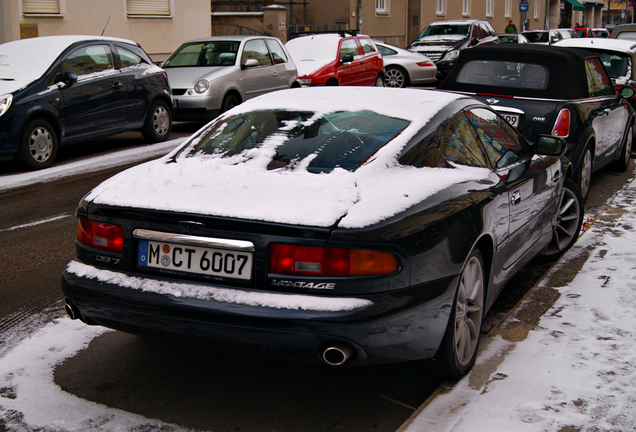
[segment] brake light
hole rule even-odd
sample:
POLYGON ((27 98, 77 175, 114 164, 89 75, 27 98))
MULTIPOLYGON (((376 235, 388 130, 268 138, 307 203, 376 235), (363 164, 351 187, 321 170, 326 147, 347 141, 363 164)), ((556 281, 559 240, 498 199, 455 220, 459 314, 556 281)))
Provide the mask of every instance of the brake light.
POLYGON ((118 225, 109 224, 86 219, 78 218, 77 235, 78 241, 88 246, 113 252, 121 253, 123 250, 123 227, 118 225))
POLYGON ((302 246, 279 244, 271 244, 269 252, 269 271, 273 273, 314 276, 364 276, 390 274, 395 272, 399 269, 397 257, 389 253, 371 250, 340 248, 302 246))
POLYGON ((552 131, 552 136, 562 137, 564 138, 569 136, 570 128, 570 111, 567 109, 562 109, 559 113, 556 121, 552 131))

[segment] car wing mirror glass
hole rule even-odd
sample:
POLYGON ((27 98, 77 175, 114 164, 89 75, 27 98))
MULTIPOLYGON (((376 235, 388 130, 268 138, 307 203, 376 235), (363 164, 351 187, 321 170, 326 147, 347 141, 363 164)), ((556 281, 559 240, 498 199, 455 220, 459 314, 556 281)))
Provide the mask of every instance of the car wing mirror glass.
POLYGON ((623 87, 622 89, 621 87, 620 94, 621 96, 626 99, 629 99, 635 96, 636 94, 636 90, 632 87, 623 87))
POLYGON ((555 156, 560 156, 564 154, 567 146, 565 141, 563 138, 557 137, 550 135, 538 135, 534 141, 535 153, 540 155, 555 156))
POLYGON ((354 58, 353 55, 349 54, 348 54, 344 56, 340 61, 341 64, 348 63, 349 63, 353 62, 354 58))
POLYGON ((247 59, 242 65, 242 67, 243 69, 250 68, 258 66, 258 60, 254 59, 247 59))

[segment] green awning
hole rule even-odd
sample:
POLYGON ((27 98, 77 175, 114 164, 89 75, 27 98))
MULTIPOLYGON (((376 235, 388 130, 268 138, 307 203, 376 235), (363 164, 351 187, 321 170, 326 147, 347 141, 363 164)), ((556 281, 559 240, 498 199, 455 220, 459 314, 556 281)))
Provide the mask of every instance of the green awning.
POLYGON ((585 6, 578 1, 576 0, 565 0, 573 6, 573 10, 578 11, 585 11, 585 6))

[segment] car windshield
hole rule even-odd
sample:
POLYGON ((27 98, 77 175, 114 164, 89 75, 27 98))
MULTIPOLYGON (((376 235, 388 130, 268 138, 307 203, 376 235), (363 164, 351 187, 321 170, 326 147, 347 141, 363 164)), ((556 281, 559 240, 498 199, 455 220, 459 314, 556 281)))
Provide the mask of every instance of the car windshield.
POLYGON ((538 32, 526 32, 522 33, 531 43, 544 42, 548 43, 549 32, 540 31, 538 32))
POLYGON ((429 36, 458 35, 468 37, 470 26, 469 24, 433 24, 426 27, 419 36, 418 39, 420 39, 429 36))
POLYGON ((207 156, 225 158, 237 157, 237 164, 268 153, 267 169, 291 169, 302 167, 311 172, 329 172, 336 168, 353 171, 368 160, 371 156, 408 126, 409 121, 377 114, 370 111, 319 113, 307 111, 264 110, 246 113, 220 119, 202 131, 202 135, 194 138, 195 146, 183 148, 184 154, 177 155, 177 160, 181 157, 196 157, 207 156))
POLYGON ((475 84, 500 87, 533 89, 540 90, 547 89, 549 76, 548 70, 544 65, 516 62, 511 62, 500 60, 475 60, 465 63, 457 77, 457 82, 468 84, 475 84))
POLYGON ((236 41, 212 41, 210 42, 196 42, 183 44, 163 63, 162 68, 178 67, 211 66, 232 66, 235 64, 240 42, 236 41))

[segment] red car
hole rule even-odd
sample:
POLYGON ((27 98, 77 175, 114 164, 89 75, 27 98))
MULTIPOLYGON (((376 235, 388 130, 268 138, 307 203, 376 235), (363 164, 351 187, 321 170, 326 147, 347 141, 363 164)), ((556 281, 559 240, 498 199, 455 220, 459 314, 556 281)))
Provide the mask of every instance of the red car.
POLYGON ((366 86, 384 86, 384 68, 381 54, 370 37, 352 32, 341 32, 339 33, 315 34, 298 37, 287 42, 285 46, 297 67, 298 73, 298 81, 305 86, 323 85, 366 86))
POLYGON ((581 38, 592 38, 596 37, 596 36, 591 28, 581 27, 577 27, 573 29, 578 35, 581 38))

